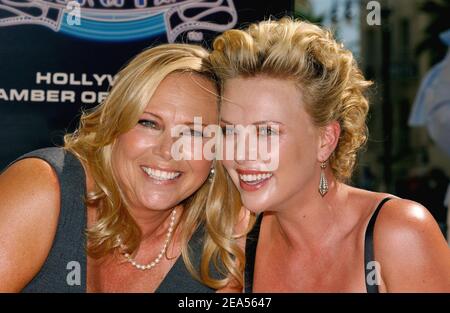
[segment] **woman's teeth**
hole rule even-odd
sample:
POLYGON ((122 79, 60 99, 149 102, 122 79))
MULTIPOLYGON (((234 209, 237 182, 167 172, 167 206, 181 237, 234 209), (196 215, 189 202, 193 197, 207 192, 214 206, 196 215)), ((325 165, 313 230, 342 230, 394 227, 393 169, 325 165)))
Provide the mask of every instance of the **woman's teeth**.
POLYGON ((241 180, 249 184, 256 184, 260 182, 273 176, 273 174, 271 173, 267 173, 263 174, 249 174, 251 175, 240 174, 239 177, 241 180))
POLYGON ((182 173, 178 172, 172 172, 160 170, 153 169, 148 167, 142 167, 142 168, 147 175, 154 179, 159 180, 171 180, 176 178, 182 173))

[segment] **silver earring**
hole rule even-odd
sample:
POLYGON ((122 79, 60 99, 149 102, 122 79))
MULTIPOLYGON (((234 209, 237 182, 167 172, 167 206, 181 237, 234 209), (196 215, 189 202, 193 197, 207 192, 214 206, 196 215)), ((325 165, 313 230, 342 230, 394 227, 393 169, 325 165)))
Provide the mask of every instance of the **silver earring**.
POLYGON ((208 176, 208 180, 211 184, 213 180, 215 175, 215 169, 213 168, 212 167, 208 176))
POLYGON ((328 186, 328 182, 326 178, 324 169, 325 169, 327 165, 326 161, 324 162, 322 162, 320 166, 321 167, 320 180, 319 185, 319 189, 318 189, 321 196, 324 197, 326 193, 327 193, 329 188, 328 186))

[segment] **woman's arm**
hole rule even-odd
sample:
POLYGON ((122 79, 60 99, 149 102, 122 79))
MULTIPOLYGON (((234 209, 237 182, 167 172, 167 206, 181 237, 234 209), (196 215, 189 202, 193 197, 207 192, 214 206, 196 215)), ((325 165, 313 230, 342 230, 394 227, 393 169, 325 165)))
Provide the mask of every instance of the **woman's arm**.
POLYGON ((0 287, 0 292, 17 292, 23 289, 39 271, 44 263, 51 248, 57 228, 60 206, 59 186, 57 176, 49 164, 39 159, 31 158, 18 161, 0 175, 0 287))
POLYGON ((450 251, 443 235, 433 217, 425 207, 415 202, 401 199, 393 199, 386 203, 381 211, 375 227, 375 257, 380 263, 381 276, 388 292, 450 292, 450 251))

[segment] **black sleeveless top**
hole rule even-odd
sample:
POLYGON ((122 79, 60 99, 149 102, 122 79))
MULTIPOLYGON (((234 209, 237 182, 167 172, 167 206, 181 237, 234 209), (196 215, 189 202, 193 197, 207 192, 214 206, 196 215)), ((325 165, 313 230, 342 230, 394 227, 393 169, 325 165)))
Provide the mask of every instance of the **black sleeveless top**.
MULTIPOLYGON (((372 266, 374 260, 373 235, 375 223, 380 210, 384 204, 391 199, 389 197, 382 200, 374 211, 366 229, 364 245, 364 262, 365 282, 367 293, 379 293, 378 285, 375 282, 376 277, 375 277, 377 269, 376 266, 372 266), (369 277, 373 277, 373 279, 369 281, 369 277)), ((259 236, 261 223, 263 214, 259 214, 252 230, 247 236, 246 245, 246 258, 244 286, 245 293, 251 293, 253 289, 254 268, 255 262, 256 252, 259 236)))
MULTIPOLYGON (((87 265, 86 242, 87 212, 85 204, 86 186, 85 172, 79 160, 71 153, 61 148, 46 148, 31 152, 22 156, 9 165, 26 158, 39 158, 51 165, 58 177, 60 189, 60 202, 61 200, 59 219, 53 244, 48 256, 40 271, 22 291, 32 293, 86 293, 86 269, 87 265), (80 280, 73 279, 74 270, 80 270, 80 280)), ((176 293, 187 292, 200 293, 213 292, 216 291, 202 284, 193 278, 187 269, 181 256, 178 259, 155 292, 160 293, 176 293)), ((193 265, 199 268, 203 243, 204 227, 200 227, 190 239, 189 244, 193 265)), ((221 277, 211 265, 211 275, 216 279, 221 277)))

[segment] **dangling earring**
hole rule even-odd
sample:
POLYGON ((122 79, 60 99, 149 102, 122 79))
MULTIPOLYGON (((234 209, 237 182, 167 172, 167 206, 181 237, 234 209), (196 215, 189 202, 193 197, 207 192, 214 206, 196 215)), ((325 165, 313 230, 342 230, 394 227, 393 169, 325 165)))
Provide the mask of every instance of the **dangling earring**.
POLYGON ((208 180, 211 184, 213 180, 215 175, 215 171, 214 167, 212 167, 208 176, 208 180))
POLYGON ((318 189, 321 196, 324 197, 325 195, 328 191, 329 187, 328 188, 328 183, 326 178, 324 169, 326 168, 327 164, 326 160, 325 162, 322 162, 320 166, 321 167, 320 180, 319 185, 319 189, 318 189))

